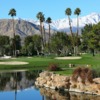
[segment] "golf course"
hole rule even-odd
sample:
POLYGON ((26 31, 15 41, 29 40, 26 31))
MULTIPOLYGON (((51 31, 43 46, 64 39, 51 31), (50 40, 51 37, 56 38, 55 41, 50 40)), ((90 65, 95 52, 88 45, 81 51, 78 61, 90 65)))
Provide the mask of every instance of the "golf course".
MULTIPOLYGON (((94 56, 93 56, 90 54, 84 54, 80 56, 80 59, 55 59, 54 55, 53 57, 47 56, 48 57, 42 56, 36 57, 38 56, 30 57, 20 57, 16 58, 4 59, 0 59, 0 68, 1 72, 3 70, 48 70, 48 66, 51 64, 54 64, 61 68, 63 70, 56 71, 54 72, 61 74, 67 74, 67 75, 72 73, 73 69, 77 67, 89 67, 95 69, 100 69, 99 66, 100 68, 100 54, 98 54, 94 56), (70 64, 74 65, 70 68, 69 64, 70 64)), ((71 56, 70 58, 72 58, 71 56)))

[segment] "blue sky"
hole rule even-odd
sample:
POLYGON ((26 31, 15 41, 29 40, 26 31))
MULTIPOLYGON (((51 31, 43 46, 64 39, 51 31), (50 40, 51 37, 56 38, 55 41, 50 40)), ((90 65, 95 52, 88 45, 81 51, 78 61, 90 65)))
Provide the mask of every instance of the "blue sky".
MULTIPOLYGON (((0 19, 5 18, 10 18, 10 16, 8 16, 8 13, 11 8, 15 8, 17 12, 17 16, 15 17, 22 18, 26 18, 35 19, 36 21, 37 17, 36 19, 36 14, 41 11, 42 12, 44 13, 46 18, 49 17, 50 17, 54 20, 55 20, 59 19, 64 18, 66 17, 65 13, 65 9, 69 7, 73 10, 71 11, 74 12, 75 8, 79 7, 81 10, 81 16, 84 16, 89 14, 93 12, 95 12, 100 13, 100 0, 0 0, 0 19)), ((72 18, 77 17, 73 14, 72 14, 71 18, 72 16, 72 18)))

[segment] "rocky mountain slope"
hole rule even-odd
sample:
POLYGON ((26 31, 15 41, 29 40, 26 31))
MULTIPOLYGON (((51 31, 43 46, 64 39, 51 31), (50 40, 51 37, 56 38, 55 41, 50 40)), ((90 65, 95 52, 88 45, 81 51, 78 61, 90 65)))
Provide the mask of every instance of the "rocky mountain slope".
MULTIPOLYGON (((15 27, 14 25, 15 29, 15 34, 17 35, 21 35, 19 36, 24 37, 28 35, 39 34, 40 34, 39 28, 40 27, 30 22, 20 19, 14 21, 15 23, 15 27)), ((12 37, 13 37, 13 23, 11 19, 1 19, 0 22, 0 35, 6 35, 12 37)))
MULTIPOLYGON (((27 35, 40 34, 39 26, 39 22, 38 20, 28 19, 16 19, 15 22, 15 33, 16 35, 20 35, 22 37, 26 37, 27 35)), ((66 18, 53 21, 52 21, 51 25, 52 33, 54 33, 54 31, 63 31, 69 33, 70 33, 69 26, 69 22, 67 16, 66 17, 66 18)), ((83 17, 79 17, 79 26, 80 32, 81 34, 81 29, 87 24, 98 24, 96 23, 100 22, 100 14, 94 13, 91 14, 83 17)), ((13 28, 12 20, 10 19, 0 19, 0 35, 6 35, 12 37, 13 37, 13 31, 12 26, 13 28)), ((76 32, 77 26, 77 19, 75 18, 74 17, 71 21, 73 32, 76 32)), ((44 24, 46 31, 47 37, 48 35, 48 24, 45 22, 44 24)))

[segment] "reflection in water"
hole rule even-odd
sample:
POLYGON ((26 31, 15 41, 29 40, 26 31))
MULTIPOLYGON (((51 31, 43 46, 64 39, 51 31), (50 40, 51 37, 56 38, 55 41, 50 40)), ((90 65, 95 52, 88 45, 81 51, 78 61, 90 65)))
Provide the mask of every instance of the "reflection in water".
POLYGON ((0 76, 0 91, 12 91, 12 89, 15 93, 14 100, 17 100, 17 90, 21 90, 25 89, 34 85, 35 80, 41 71, 27 71, 25 72, 15 72, 3 73, 5 72, 2 73, 1 71, 0 76))
POLYGON ((40 71, 28 71, 24 72, 15 72, 3 73, 5 72, 1 73, 0 74, 0 91, 10 91, 15 90, 17 90, 15 91, 20 90, 33 86, 36 78, 38 75, 40 71))
POLYGON ((43 94, 45 96, 45 100, 70 100, 70 96, 69 92, 57 91, 46 88, 40 88, 40 92, 42 96, 43 94))
POLYGON ((46 88, 40 88, 40 91, 41 95, 45 96, 45 99, 43 100, 100 100, 100 96, 90 95, 78 93, 72 92, 67 92, 57 91, 46 88))
MULTIPOLYGON (((28 96, 25 94, 26 92, 22 90, 25 90, 30 87, 35 85, 34 84, 34 83, 36 79, 41 71, 27 71, 25 72, 14 72, 4 73, 0 73, 0 93, 2 93, 4 91, 14 91, 14 99, 12 100, 22 100, 22 99, 21 99, 17 98, 20 97, 17 95, 21 94, 20 95, 24 92, 25 95, 24 96, 25 98, 23 100, 31 100, 33 100, 29 98, 33 98, 32 96, 36 96, 34 98, 39 98, 36 100, 100 100, 100 96, 91 95, 81 94, 82 93, 68 92, 58 91, 52 90, 48 88, 40 88, 38 91, 38 88, 37 87, 29 89, 27 93, 29 96, 28 96), (42 98, 39 93, 39 92, 40 89, 40 92, 42 96, 42 98), (22 91, 23 92, 18 92, 18 91, 22 91), (33 94, 31 96, 29 94, 33 94)), ((8 100, 11 100, 13 99, 9 99, 7 96, 8 100)), ((7 100, 6 98, 5 100, 7 100)))

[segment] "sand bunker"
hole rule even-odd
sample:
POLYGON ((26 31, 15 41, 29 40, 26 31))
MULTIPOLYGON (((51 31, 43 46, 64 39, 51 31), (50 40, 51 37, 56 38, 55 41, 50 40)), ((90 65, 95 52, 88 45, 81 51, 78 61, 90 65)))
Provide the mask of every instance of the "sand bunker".
POLYGON ((28 62, 24 62, 14 61, 11 61, 7 62, 0 62, 0 65, 21 65, 28 64, 28 62))
POLYGON ((83 57, 57 57, 54 59, 61 59, 65 60, 68 59, 66 60, 70 59, 68 60, 73 59, 81 59, 83 57))

